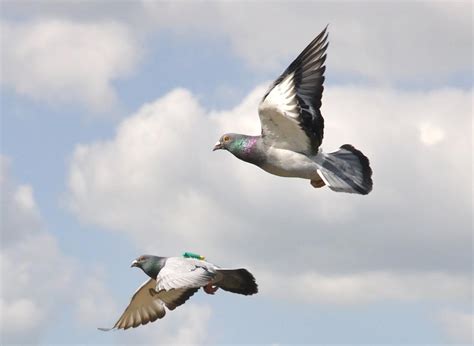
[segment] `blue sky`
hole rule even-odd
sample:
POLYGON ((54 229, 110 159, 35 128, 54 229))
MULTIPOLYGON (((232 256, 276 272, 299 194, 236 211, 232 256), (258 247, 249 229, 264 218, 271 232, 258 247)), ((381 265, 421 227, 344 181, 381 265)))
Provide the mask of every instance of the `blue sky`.
POLYGON ((80 3, 2 1, 1 21, 2 289, 2 342, 37 344, 143 344, 157 341, 164 344, 291 344, 298 343, 321 344, 402 344, 471 343, 472 337, 472 4, 468 2, 369 3, 311 2, 220 3, 122 2, 112 5, 97 1, 80 3), (210 148, 223 132, 259 133, 257 105, 266 87, 328 22, 330 37, 323 108, 326 125, 323 149, 329 151, 350 142, 368 154, 374 170, 374 192, 364 197, 335 193, 327 189, 314 190, 304 181, 274 177, 210 148), (213 297, 201 293, 159 321, 129 332, 101 333, 95 328, 113 325, 136 288, 146 279, 143 273, 129 268, 131 260, 144 253, 178 255, 185 251, 199 252, 221 266, 244 266, 254 273, 261 290, 257 296, 245 297, 219 292, 213 297))

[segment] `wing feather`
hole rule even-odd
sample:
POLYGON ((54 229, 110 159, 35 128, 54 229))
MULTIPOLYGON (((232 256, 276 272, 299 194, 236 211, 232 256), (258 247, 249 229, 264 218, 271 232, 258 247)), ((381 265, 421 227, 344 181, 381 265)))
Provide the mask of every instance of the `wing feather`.
POLYGON ((194 259, 176 257, 172 257, 167 259, 165 266, 161 270, 157 278, 157 291, 163 290, 168 291, 172 289, 189 288, 199 288, 208 284, 216 275, 216 267, 213 265, 205 261, 194 259))
POLYGON ((324 74, 325 70, 326 50, 328 46, 326 27, 300 54, 270 87, 259 106, 259 113, 262 129, 262 136, 266 144, 277 148, 286 149, 307 154, 316 154, 323 138, 324 120, 320 111, 322 94, 324 89, 323 83, 325 79, 324 74))
POLYGON ((166 306, 169 310, 173 310, 177 307, 185 303, 193 294, 197 292, 199 288, 183 288, 179 289, 172 289, 168 291, 163 290, 158 293, 159 298, 166 306))
POLYGON ((125 329, 138 327, 140 325, 155 321, 156 319, 163 318, 166 313, 163 302, 159 298, 157 294, 153 295, 150 293, 150 289, 155 289, 156 285, 156 280, 150 279, 142 285, 139 288, 134 294, 128 306, 112 328, 98 328, 105 331, 113 329, 125 329))

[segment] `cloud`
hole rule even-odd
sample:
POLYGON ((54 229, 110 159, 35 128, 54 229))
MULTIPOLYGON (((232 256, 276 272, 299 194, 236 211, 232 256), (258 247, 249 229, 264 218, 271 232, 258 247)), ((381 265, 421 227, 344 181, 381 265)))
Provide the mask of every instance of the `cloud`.
POLYGON ((421 2, 417 3, 326 3, 303 2, 296 6, 291 2, 281 2, 270 7, 265 3, 247 3, 243 6, 237 3, 213 3, 206 6, 186 4, 186 8, 174 3, 167 4, 145 1, 144 6, 160 27, 170 28, 181 35, 194 35, 204 32, 208 35, 225 37, 229 41, 234 52, 254 67, 261 69, 273 69, 286 65, 329 23, 330 45, 328 65, 330 69, 387 83, 403 81, 439 81, 454 74, 471 70, 472 47, 471 19, 470 14, 472 5, 468 2, 444 3, 421 2))
POLYGON ((1 178, 2 244, 0 254, 2 287, 0 302, 0 314, 2 329, 2 342, 29 343, 35 343, 39 341, 44 330, 54 320, 55 312, 66 300, 72 280, 72 272, 75 267, 72 260, 63 254, 58 247, 57 240, 45 230, 38 208, 35 201, 32 187, 24 184, 17 184, 10 176, 9 159, 1 156, 1 178))
POLYGON ((345 143, 352 143, 370 157, 374 171, 374 191, 365 197, 334 193, 328 189, 314 190, 307 181, 274 177, 223 152, 211 152, 212 146, 222 133, 231 131, 259 133, 256 108, 264 87, 258 87, 234 108, 220 112, 206 111, 189 91, 178 89, 143 107, 120 124, 113 139, 78 145, 71 159, 69 177, 69 198, 72 209, 82 221, 125 234, 144 252, 166 255, 177 255, 184 251, 197 251, 219 265, 246 266, 258 277, 270 272, 276 276, 293 275, 316 282, 353 282, 345 288, 355 290, 347 300, 356 300, 365 287, 372 289, 378 279, 387 285, 374 292, 384 297, 408 297, 412 288, 416 300, 424 289, 427 297, 454 299, 465 287, 462 283, 471 270, 471 208, 470 143, 471 91, 445 89, 426 92, 402 92, 391 89, 347 86, 326 89, 323 110, 326 120, 325 150, 330 151, 345 143), (426 146, 420 139, 420 124, 426 121, 443 130, 445 146, 426 146), (448 279, 458 283, 452 291, 443 289, 443 281, 448 279), (426 279, 429 285, 417 279, 417 275, 426 279))
POLYGON ((39 212, 35 203, 31 186, 27 185, 12 185, 11 179, 9 173, 10 162, 5 156, 0 156, 1 177, 0 181, 3 192, 0 197, 2 214, 2 224, 5 228, 9 227, 11 230, 2 232, 2 238, 1 247, 4 248, 12 244, 17 242, 26 235, 31 235, 38 229, 42 228, 39 212))
POLYGON ((436 144, 440 142, 444 139, 444 134, 443 130, 438 127, 436 127, 429 123, 423 123, 420 127, 420 139, 424 144, 428 145, 432 145, 436 144))
POLYGON ((103 325, 105 316, 118 316, 120 310, 113 298, 113 295, 110 289, 106 284, 106 278, 103 270, 96 270, 83 279, 81 292, 78 297, 75 306, 75 315, 76 319, 83 327, 95 329, 103 325))
POLYGON ((206 345, 208 340, 209 322, 212 315, 212 310, 209 305, 192 303, 187 302, 186 305, 178 308, 172 312, 168 311, 166 316, 162 319, 138 328, 125 331, 117 331, 112 335, 117 344, 145 344, 168 345, 206 345))
POLYGON ((182 316, 176 316, 177 320, 179 317, 179 328, 173 332, 170 332, 169 336, 165 336, 163 344, 171 344, 180 345, 193 344, 195 345, 200 344, 204 344, 208 337, 208 325, 210 318, 212 315, 212 311, 210 307, 206 305, 189 304, 184 312, 184 308, 183 310, 182 316))
POLYGON ((450 309, 447 309, 440 312, 437 317, 443 329, 449 338, 452 342, 461 343, 472 344, 473 340, 473 335, 474 315, 471 313, 467 313, 450 309))
POLYGON ((405 273, 383 272, 367 272, 341 275, 321 274, 314 271, 289 275, 276 276, 274 273, 260 274, 260 281, 261 291, 279 298, 305 303, 331 304, 338 305, 360 305, 385 301, 428 301, 469 302, 471 297, 471 290, 470 279, 462 275, 439 273, 405 273))
POLYGON ((138 43, 127 26, 113 21, 91 22, 82 22, 65 19, 42 18, 36 20, 17 22, 3 20, 0 24, 2 55, 2 84, 25 96, 52 104, 63 104, 78 103, 98 112, 110 111, 117 104, 117 97, 112 82, 131 73, 139 60, 141 53, 138 43))
POLYGON ((183 38, 220 39, 229 43, 232 51, 251 67, 265 71, 282 69, 329 23, 330 43, 328 66, 330 70, 389 84, 408 81, 417 83, 440 82, 472 71, 472 27, 471 18, 472 4, 468 1, 446 2, 379 2, 336 3, 326 2, 300 2, 297 7, 291 2, 279 2, 269 6, 264 2, 248 2, 244 4, 232 2, 213 2, 195 4, 175 2, 158 2, 145 0, 132 6, 124 2, 112 7, 98 3, 83 3, 57 4, 45 1, 27 5, 11 2, 5 5, 6 12, 13 16, 31 18, 68 18, 72 20, 92 20, 96 23, 113 20, 120 20, 121 24, 140 35, 145 34, 151 37, 159 32, 173 33, 177 41, 183 38))
POLYGON ((2 338, 9 340, 12 334, 19 337, 24 337, 25 330, 27 333, 39 328, 41 322, 44 318, 43 310, 39 307, 35 301, 27 298, 20 298, 10 302, 5 301, 1 298, 0 303, 0 307, 2 311, 1 319, 2 325, 2 338))

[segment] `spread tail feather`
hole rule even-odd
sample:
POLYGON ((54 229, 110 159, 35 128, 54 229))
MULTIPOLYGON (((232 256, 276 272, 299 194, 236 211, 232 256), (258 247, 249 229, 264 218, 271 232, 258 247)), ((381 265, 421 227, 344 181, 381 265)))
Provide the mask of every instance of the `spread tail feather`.
POLYGON ((223 290, 239 294, 248 295, 254 294, 258 292, 258 286, 255 281, 255 279, 251 273, 245 269, 218 269, 218 272, 222 274, 222 279, 215 285, 223 289, 223 290))
POLYGON ((318 173, 326 185, 332 190, 340 192, 355 193, 365 195, 369 193, 372 189, 372 170, 368 158, 360 151, 349 144, 345 144, 336 152, 326 154, 322 154, 323 159, 320 163, 320 167, 318 173))

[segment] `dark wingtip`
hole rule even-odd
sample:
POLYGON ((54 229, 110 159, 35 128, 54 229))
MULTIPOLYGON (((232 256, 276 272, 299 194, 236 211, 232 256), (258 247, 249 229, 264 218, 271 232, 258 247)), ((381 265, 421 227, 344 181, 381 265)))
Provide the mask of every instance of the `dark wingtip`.
POLYGON ((112 330, 115 328, 104 328, 98 327, 97 329, 101 331, 107 332, 112 330))
POLYGON ((362 167, 363 184, 363 188, 359 190, 359 194, 366 195, 372 191, 373 186, 372 175, 372 171, 369 160, 362 152, 350 144, 344 144, 339 148, 347 150, 351 152, 358 157, 360 163, 362 167))
POLYGON ((328 30, 329 24, 329 22, 320 33, 317 37, 320 38, 326 34, 328 30))

